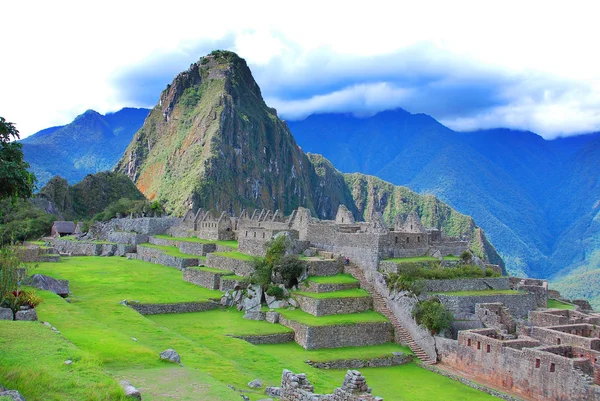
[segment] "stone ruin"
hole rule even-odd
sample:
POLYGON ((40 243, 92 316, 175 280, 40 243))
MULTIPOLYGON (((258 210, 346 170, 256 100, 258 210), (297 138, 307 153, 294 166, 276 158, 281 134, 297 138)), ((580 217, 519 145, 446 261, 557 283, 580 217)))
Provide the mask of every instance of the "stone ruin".
POLYGON ((371 395, 371 390, 367 385, 365 377, 356 370, 348 370, 341 387, 336 388, 332 394, 314 394, 314 388, 303 373, 299 374, 295 374, 288 370, 284 370, 282 376, 281 387, 273 392, 280 396, 281 401, 383 401, 383 398, 371 395))

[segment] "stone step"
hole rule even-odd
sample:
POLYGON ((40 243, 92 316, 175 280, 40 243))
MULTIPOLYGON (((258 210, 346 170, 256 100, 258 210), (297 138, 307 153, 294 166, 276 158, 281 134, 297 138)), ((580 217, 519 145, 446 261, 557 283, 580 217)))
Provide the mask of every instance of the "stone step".
POLYGON ((365 291, 355 289, 350 291, 334 292, 325 293, 326 297, 323 297, 323 294, 297 291, 291 294, 296 300, 303 311, 314 316, 321 316, 341 314, 349 314, 362 312, 373 309, 372 299, 365 291), (355 296, 349 296, 352 292, 356 292, 355 296), (340 294, 337 298, 335 294, 340 294))
POLYGON ((382 314, 388 318, 394 327, 394 336, 397 342, 407 345, 411 350, 424 364, 432 365, 438 362, 432 359, 428 354, 424 352, 418 344, 412 338, 409 332, 401 325, 399 321, 387 306, 387 302, 374 288, 366 279, 361 269, 357 266, 351 264, 350 266, 346 266, 345 270, 351 274, 361 282, 361 288, 366 290, 372 295, 373 299, 374 310, 382 314))

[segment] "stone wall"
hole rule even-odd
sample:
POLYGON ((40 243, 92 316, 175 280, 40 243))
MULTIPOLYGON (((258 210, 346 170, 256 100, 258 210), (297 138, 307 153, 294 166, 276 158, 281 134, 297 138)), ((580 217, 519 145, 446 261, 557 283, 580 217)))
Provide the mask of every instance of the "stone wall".
POLYGON ((471 315, 475 313, 475 305, 479 303, 503 303, 509 310, 512 315, 518 317, 527 317, 529 312, 536 309, 536 299, 534 294, 505 294, 487 295, 465 296, 457 296, 438 294, 436 296, 446 308, 454 314, 458 318, 471 315))
POLYGON ((184 303, 154 304, 130 303, 128 305, 139 313, 143 315, 165 314, 172 313, 182 313, 201 312, 215 309, 219 307, 219 304, 215 302, 188 302, 184 303))
POLYGON ((282 333, 262 335, 235 336, 232 337, 241 339, 255 345, 266 344, 275 344, 286 343, 294 341, 294 335, 293 331, 288 333, 282 333))
POLYGON ((361 312, 372 309, 372 298, 369 296, 364 297, 344 298, 313 298, 296 294, 294 296, 303 311, 315 316, 321 316, 337 314, 345 314, 361 312))
POLYGON ((300 345, 306 349, 332 348, 350 346, 356 346, 375 345, 393 341, 393 331, 391 323, 385 322, 360 323, 345 325, 323 326, 309 326, 280 316, 280 324, 290 328, 295 331, 295 341, 300 345))
POLYGON ((369 359, 365 360, 361 359, 348 359, 328 361, 321 362, 308 360, 304 363, 319 369, 358 369, 368 367, 382 367, 397 366, 412 362, 412 357, 411 357, 400 352, 396 354, 388 356, 369 359))
POLYGON ((317 283, 306 280, 301 287, 303 291, 319 293, 332 292, 337 291, 341 291, 350 289, 359 288, 359 282, 353 283, 339 284, 321 283, 317 283))
POLYGON ((426 280, 423 280, 424 284, 423 291, 431 293, 442 292, 471 291, 481 291, 493 289, 496 290, 510 290, 509 278, 505 277, 501 277, 499 278, 481 278, 459 279, 426 280))
POLYGON ((529 315, 529 321, 535 326, 543 327, 585 323, 595 325, 600 325, 600 316, 588 315, 577 311, 569 310, 543 310, 541 311, 531 311, 529 315))
POLYGON ((141 234, 152 235, 161 234, 165 234, 169 228, 180 224, 182 218, 168 217, 158 217, 154 218, 147 217, 143 218, 124 218, 111 220, 110 224, 117 228, 118 230, 128 232, 135 232, 141 234))
POLYGON ((206 288, 216 290, 220 289, 221 285, 221 277, 224 275, 228 275, 232 273, 226 271, 220 272, 215 272, 205 271, 192 267, 190 268, 183 268, 183 280, 197 285, 206 288))
POLYGON ((431 359, 436 360, 437 356, 434 338, 427 329, 417 324, 413 318, 411 313, 417 301, 414 297, 402 292, 390 292, 385 281, 384 277, 381 273, 365 271, 365 275, 375 288, 375 290, 385 298, 388 307, 396 317, 404 328, 408 331, 412 338, 419 346, 431 359))
POLYGON ((181 258, 165 254, 162 250, 138 245, 136 259, 142 260, 148 262, 175 268, 182 270, 187 267, 198 266, 199 262, 199 259, 193 258, 181 258))
POLYGON ((103 248, 101 244, 90 242, 74 241, 57 239, 53 239, 52 242, 54 247, 61 253, 67 253, 73 256, 100 256, 103 252, 103 248))
POLYGON ((598 330, 591 328, 595 326, 584 324, 580 325, 573 325, 546 327, 532 327, 530 331, 530 336, 539 340, 544 344, 561 345, 567 344, 591 350, 600 351, 600 338, 598 338, 598 330), (586 336, 571 333, 580 333, 587 330, 586 329, 590 330, 584 334, 588 335, 586 336))
POLYGON ((148 234, 141 234, 134 232, 111 231, 107 233, 104 239, 108 241, 122 244, 137 245, 143 243, 148 242, 149 238, 148 234))
POLYGON ((248 276, 252 273, 254 269, 251 261, 236 259, 214 254, 215 253, 209 253, 206 257, 206 265, 211 267, 229 271, 241 276, 248 276))
POLYGON ((541 348, 528 348, 537 346, 534 341, 527 344, 518 344, 524 341, 503 341, 473 332, 464 331, 460 333, 455 352, 451 346, 440 346, 443 362, 451 367, 479 379, 521 395, 529 399, 541 399, 551 401, 579 401, 600 399, 600 388, 592 383, 590 379, 585 377, 582 370, 584 364, 584 360, 567 358, 545 350, 541 348), (515 347, 511 346, 513 342, 517 343, 515 347))
POLYGON ((306 261, 307 268, 307 272, 309 276, 330 276, 340 274, 343 270, 343 262, 336 258, 334 259, 311 259, 306 261))
POLYGON ((149 239, 149 243, 154 245, 167 246, 173 246, 178 248, 182 253, 186 254, 202 256, 206 256, 206 254, 211 252, 215 252, 217 247, 216 244, 207 244, 195 242, 174 240, 175 239, 160 238, 152 237, 152 235, 149 239))

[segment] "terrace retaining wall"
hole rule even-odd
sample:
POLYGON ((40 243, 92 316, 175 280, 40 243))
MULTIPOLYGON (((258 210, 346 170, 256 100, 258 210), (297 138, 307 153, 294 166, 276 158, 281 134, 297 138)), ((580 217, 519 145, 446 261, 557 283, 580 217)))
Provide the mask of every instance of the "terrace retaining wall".
POLYGON ((201 312, 215 309, 219 307, 219 304, 215 302, 210 301, 208 302, 189 302, 179 303, 157 304, 128 303, 128 305, 139 313, 143 315, 165 314, 174 313, 180 313, 201 312))
POLYGON ((296 342, 307 350, 325 348, 333 348, 351 346, 356 346, 375 345, 393 341, 393 331, 391 323, 387 322, 366 322, 343 325, 319 326, 308 326, 299 322, 287 319, 282 314, 279 320, 281 324, 294 330, 295 335, 294 338, 296 342))
POLYGON ((321 316, 337 314, 348 314, 361 312, 372 309, 372 300, 371 296, 359 297, 333 298, 313 298, 294 293, 293 295, 303 311, 315 316, 321 316))
POLYGON ((200 286, 206 288, 216 290, 220 289, 221 283, 221 277, 232 273, 228 272, 215 272, 203 271, 196 268, 193 267, 189 268, 183 268, 183 280, 200 286))
POLYGON ((248 276, 252 273, 254 269, 252 261, 231 258, 226 256, 216 255, 213 253, 209 253, 206 257, 206 265, 211 267, 229 271, 241 276, 248 276))
POLYGON ((304 282, 309 286, 304 285, 300 286, 303 291, 311 292, 320 293, 332 292, 345 290, 359 288, 359 282, 351 283, 340 284, 322 283, 317 283, 309 281, 304 282))
POLYGON ((522 317, 527 317, 529 311, 535 310, 537 306, 535 294, 524 293, 526 294, 507 294, 485 295, 463 296, 458 296, 439 294, 436 295, 443 305, 457 317, 471 315, 475 313, 475 305, 479 303, 503 303, 510 311, 513 316, 522 317))
POLYGON ((138 245, 136 259, 137 259, 156 264, 160 264, 166 266, 175 268, 182 270, 187 267, 198 266, 199 262, 199 259, 193 258, 181 258, 165 254, 162 250, 138 245))
POLYGON ((241 336, 233 335, 230 337, 241 339, 255 345, 266 344, 275 344, 286 343, 294 341, 294 335, 293 331, 288 333, 282 333, 262 335, 257 335, 241 336))
POLYGON ((384 367, 397 366, 409 363, 412 361, 412 357, 401 353, 398 354, 384 357, 374 358, 366 360, 358 359, 348 359, 328 361, 321 362, 308 360, 304 362, 313 367, 320 369, 358 369, 368 367, 384 367))
POLYGON ((455 279, 427 280, 423 280, 424 284, 423 290, 430 293, 441 292, 471 291, 498 290, 511 290, 508 277, 501 277, 499 278, 477 278, 455 279))

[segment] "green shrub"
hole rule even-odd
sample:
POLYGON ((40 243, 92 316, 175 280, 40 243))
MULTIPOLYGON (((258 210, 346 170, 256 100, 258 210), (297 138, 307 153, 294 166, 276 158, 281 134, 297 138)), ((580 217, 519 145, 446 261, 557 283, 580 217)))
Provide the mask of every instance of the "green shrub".
POLYGON ((13 292, 17 292, 19 289, 19 282, 22 277, 25 266, 19 259, 13 250, 7 247, 5 247, 0 249, 0 306, 7 307, 11 307, 11 299, 13 296, 13 292))
POLYGON ((298 280, 302 273, 305 267, 305 262, 299 259, 298 255, 289 255, 287 256, 283 256, 278 262, 274 264, 273 268, 273 272, 281 277, 284 285, 288 288, 290 288, 298 284, 298 280))
POLYGON ((284 298, 284 293, 283 289, 277 286, 271 286, 266 292, 266 294, 272 297, 274 297, 278 300, 280 300, 284 298))
POLYGON ((271 283, 272 271, 272 266, 266 259, 258 258, 253 258, 253 264, 254 270, 251 275, 250 280, 251 283, 260 285, 263 289, 267 289, 271 283))
POLYGON ((16 290, 9 294, 8 300, 9 306, 15 313, 19 310, 21 306, 28 306, 34 308, 38 306, 42 301, 42 297, 38 296, 34 290, 16 290))
POLYGON ((425 326, 433 335, 440 333, 441 331, 450 327, 454 319, 453 315, 444 306, 437 298, 430 298, 416 304, 413 310, 412 315, 419 324, 425 326))

